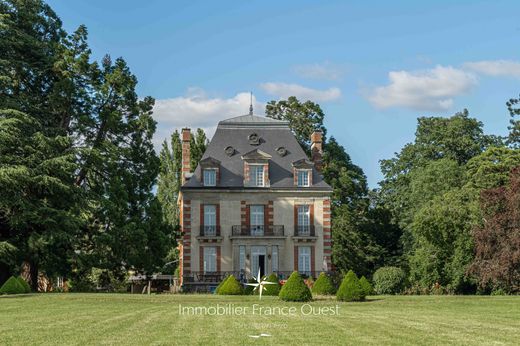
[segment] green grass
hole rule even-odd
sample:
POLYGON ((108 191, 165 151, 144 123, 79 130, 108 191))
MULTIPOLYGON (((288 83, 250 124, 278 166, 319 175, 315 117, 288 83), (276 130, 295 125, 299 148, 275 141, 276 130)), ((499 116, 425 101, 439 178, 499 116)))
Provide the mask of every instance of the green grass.
MULTIPOLYGON (((494 344, 498 345, 517 344, 520 336, 520 297, 458 296, 389 296, 373 297, 371 301, 359 303, 339 303, 339 316, 302 316, 299 311, 295 316, 263 316, 249 314, 242 316, 179 315, 179 306, 214 306, 218 303, 250 308, 258 303, 263 307, 301 307, 303 303, 283 303, 276 297, 264 297, 260 302, 256 296, 175 295, 154 295, 150 296, 115 294, 34 294, 22 296, 0 297, 0 345, 69 344, 156 344, 210 345, 214 344, 235 345, 297 344, 302 345, 346 345, 350 344, 397 345, 410 344, 433 345, 448 344, 471 345, 494 344), (254 339, 248 336, 267 333, 273 336, 254 339)), ((310 303, 314 307, 334 307, 337 302, 332 299, 321 299, 310 303)))

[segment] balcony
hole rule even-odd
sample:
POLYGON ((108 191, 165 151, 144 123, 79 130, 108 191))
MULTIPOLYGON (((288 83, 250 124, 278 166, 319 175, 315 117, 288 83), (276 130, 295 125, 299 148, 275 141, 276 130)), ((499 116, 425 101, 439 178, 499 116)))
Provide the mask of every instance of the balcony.
POLYGON ((232 228, 232 237, 262 237, 264 238, 268 237, 272 237, 276 238, 285 237, 284 230, 284 225, 271 225, 267 226, 259 225, 254 226, 254 225, 248 227, 239 225, 233 225, 232 228))
POLYGON ((222 239, 220 230, 220 226, 214 225, 208 226, 210 225, 206 225, 202 226, 201 224, 199 234, 196 238, 200 241, 206 241, 206 242, 210 241, 215 241, 220 242, 222 239))
POLYGON ((295 226, 295 231, 294 236, 297 237, 314 237, 316 236, 315 231, 315 226, 313 225, 297 225, 299 226, 295 226))

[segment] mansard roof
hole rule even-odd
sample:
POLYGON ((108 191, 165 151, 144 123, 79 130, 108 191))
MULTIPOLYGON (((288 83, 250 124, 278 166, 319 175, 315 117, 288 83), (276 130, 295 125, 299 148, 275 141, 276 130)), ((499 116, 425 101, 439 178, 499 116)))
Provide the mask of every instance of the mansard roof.
MULTIPOLYGON (((220 161, 220 174, 218 188, 244 188, 244 159, 255 159, 269 160, 269 171, 270 189, 302 189, 294 186, 293 163, 303 160, 310 163, 306 154, 299 144, 288 126, 288 122, 255 115, 245 115, 220 121, 214 134, 202 158, 201 162, 209 158, 220 161)), ((331 191, 330 187, 312 165, 313 175, 313 185, 305 190, 331 191)), ((190 180, 181 189, 202 188, 201 177, 202 170, 199 164, 190 180)))

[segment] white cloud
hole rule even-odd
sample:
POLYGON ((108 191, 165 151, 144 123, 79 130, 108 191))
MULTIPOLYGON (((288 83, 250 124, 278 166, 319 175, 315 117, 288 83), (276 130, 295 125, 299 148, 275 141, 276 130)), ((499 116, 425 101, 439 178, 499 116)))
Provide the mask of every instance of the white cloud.
MULTIPOLYGON (((193 129, 199 128, 203 128, 209 137, 213 136, 217 123, 221 120, 242 115, 247 114, 249 110, 250 100, 250 94, 247 92, 241 92, 230 98, 209 97, 204 90, 197 88, 189 88, 186 95, 167 99, 157 99, 155 105, 153 112, 153 116, 157 123, 157 130, 154 136, 154 143, 156 150, 160 148, 164 139, 168 139, 175 129, 180 129, 184 127, 189 127, 193 129)), ((257 115, 265 115, 265 104, 257 101, 253 94, 253 99, 254 113, 257 115)))
POLYGON ((481 74, 492 76, 507 76, 511 77, 520 78, 520 62, 516 61, 506 60, 490 60, 486 61, 468 62, 463 65, 466 68, 481 74))
POLYGON ((299 99, 304 100, 309 100, 317 102, 320 101, 330 101, 338 99, 341 95, 341 89, 333 87, 325 90, 321 90, 309 88, 296 84, 280 83, 270 82, 261 84, 260 87, 268 94, 282 98, 287 98, 291 96, 295 96, 299 99))
POLYGON ((373 105, 379 108, 401 107, 405 107, 421 111, 441 111, 448 110, 453 104, 453 97, 466 93, 478 83, 475 74, 451 67, 436 66, 435 68, 424 71, 392 71, 388 73, 389 85, 374 88, 368 93, 367 98, 373 105))
POLYGON ((324 61, 326 62, 312 64, 298 65, 293 67, 293 71, 298 75, 305 78, 317 79, 330 80, 340 80, 344 73, 344 69, 342 66, 331 63, 332 62, 324 61))

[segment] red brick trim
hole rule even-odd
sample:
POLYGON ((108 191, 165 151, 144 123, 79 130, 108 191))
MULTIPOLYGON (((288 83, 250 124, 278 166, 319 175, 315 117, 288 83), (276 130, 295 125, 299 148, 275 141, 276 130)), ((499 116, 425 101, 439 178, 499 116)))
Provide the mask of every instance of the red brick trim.
POLYGON ((311 272, 314 273, 315 271, 315 247, 313 246, 311 246, 311 272))
POLYGON ((199 222, 200 226, 204 226, 204 204, 201 203, 200 206, 200 215, 199 222))
POLYGON ((199 247, 199 266, 200 272, 203 272, 204 270, 204 247, 200 246, 199 247))
POLYGON ((312 205, 309 205, 309 210, 310 218, 309 216, 310 225, 313 226, 314 224, 314 204, 310 204, 312 205))
POLYGON ((294 271, 298 271, 298 247, 296 246, 294 246, 294 271))
POLYGON ((331 221, 331 206, 330 199, 328 199, 323 201, 323 242, 324 260, 327 266, 328 271, 333 269, 332 262, 332 244, 331 221))
POLYGON ((295 235, 296 235, 298 224, 298 207, 300 206, 295 204, 294 207, 294 225, 295 235))
POLYGON ((216 235, 219 236, 220 236, 220 204, 216 204, 216 235))

